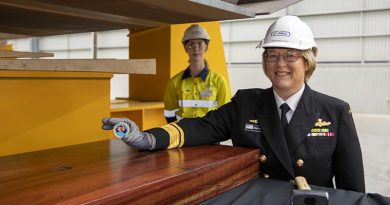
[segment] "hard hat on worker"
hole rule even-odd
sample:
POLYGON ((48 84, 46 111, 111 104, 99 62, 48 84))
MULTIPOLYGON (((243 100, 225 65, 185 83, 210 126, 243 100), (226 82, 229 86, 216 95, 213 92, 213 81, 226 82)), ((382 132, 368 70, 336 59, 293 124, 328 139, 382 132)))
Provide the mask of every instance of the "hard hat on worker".
POLYGON ((205 28, 197 24, 194 24, 189 27, 188 27, 184 33, 182 40, 183 45, 186 41, 194 39, 202 39, 206 40, 207 44, 210 40, 210 38, 205 28))
POLYGON ((257 47, 267 48, 271 47, 292 48, 302 50, 312 49, 315 55, 317 55, 317 47, 312 31, 308 25, 296 16, 292 16, 288 15, 289 16, 283 16, 276 20, 269 28, 266 34, 264 39, 260 41, 260 43, 257 47))

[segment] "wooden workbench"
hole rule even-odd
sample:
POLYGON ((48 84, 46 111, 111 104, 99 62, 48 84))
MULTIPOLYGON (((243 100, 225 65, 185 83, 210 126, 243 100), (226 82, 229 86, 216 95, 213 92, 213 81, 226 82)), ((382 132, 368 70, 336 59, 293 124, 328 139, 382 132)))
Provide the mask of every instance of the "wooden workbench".
POLYGON ((96 142, 2 157, 0 159, 0 204, 82 204, 86 203, 99 204, 193 204, 214 196, 256 177, 259 169, 258 158, 258 150, 220 145, 213 145, 167 150, 156 152, 140 152, 129 147, 119 140, 106 140, 96 142))

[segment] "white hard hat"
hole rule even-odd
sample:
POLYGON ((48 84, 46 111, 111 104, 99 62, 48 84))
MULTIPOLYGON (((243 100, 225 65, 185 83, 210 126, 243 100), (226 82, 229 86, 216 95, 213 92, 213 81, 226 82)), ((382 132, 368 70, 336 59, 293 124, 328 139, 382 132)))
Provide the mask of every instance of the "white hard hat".
POLYGON ((317 46, 314 40, 313 34, 310 28, 306 23, 301 20, 296 16, 291 16, 283 16, 277 19, 269 28, 264 39, 260 41, 260 44, 256 47, 261 47, 265 48, 272 47, 292 48, 296 49, 301 50, 313 49, 315 56, 317 53, 317 46))
POLYGON ((194 24, 189 27, 189 29, 188 27, 184 33, 182 40, 182 43, 184 43, 188 40, 197 39, 204 39, 208 41, 210 41, 210 38, 206 30, 206 29, 201 26, 197 24, 194 24))

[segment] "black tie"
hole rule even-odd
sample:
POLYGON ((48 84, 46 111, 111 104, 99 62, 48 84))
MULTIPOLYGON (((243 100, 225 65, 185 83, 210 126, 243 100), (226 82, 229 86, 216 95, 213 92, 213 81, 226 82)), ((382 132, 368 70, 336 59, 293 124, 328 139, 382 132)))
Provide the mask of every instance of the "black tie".
POLYGON ((285 103, 280 106, 281 112, 281 122, 283 131, 286 136, 286 131, 288 124, 287 117, 286 119, 286 114, 290 109, 290 108, 287 103, 285 103))

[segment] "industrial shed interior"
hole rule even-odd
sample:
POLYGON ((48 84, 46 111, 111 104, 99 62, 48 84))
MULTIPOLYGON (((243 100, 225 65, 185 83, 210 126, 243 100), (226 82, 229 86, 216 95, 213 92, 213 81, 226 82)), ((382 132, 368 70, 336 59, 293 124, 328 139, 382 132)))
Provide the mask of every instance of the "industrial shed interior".
MULTIPOLYGON (((35 151, 52 150, 53 155, 61 152, 54 149, 64 149, 64 153, 72 153, 68 146, 99 142, 99 146, 84 146, 76 149, 89 149, 108 154, 112 158, 121 153, 134 153, 115 142, 103 145, 103 141, 113 139, 113 135, 101 130, 100 121, 102 117, 127 117, 135 120, 142 130, 164 124, 162 96, 167 80, 187 65, 186 57, 179 39, 187 25, 199 22, 209 30, 212 37, 210 49, 206 57, 217 71, 229 80, 232 96, 239 89, 259 87, 265 88, 271 85, 262 71, 261 50, 256 47, 273 21, 283 15, 297 15, 312 28, 319 50, 317 68, 308 85, 319 91, 342 99, 350 103, 357 126, 363 152, 367 191, 390 197, 390 164, 383 163, 377 156, 390 156, 389 145, 390 106, 390 0, 277 0, 273 1, 261 0, 185 0, 181 1, 141 0, 115 1, 104 0, 94 1, 28 0, 22 1, 0 0, 0 80, 0 91, 2 95, 0 112, 4 119, 0 126, 0 157, 11 166, 3 171, 9 173, 18 155, 36 157, 35 151)), ((186 151, 186 156, 196 156, 197 152, 211 153, 220 152, 215 162, 209 161, 208 168, 220 173, 215 164, 227 161, 234 165, 234 150, 209 149, 186 151)), ((216 181, 222 185, 219 193, 253 178, 252 169, 242 169, 239 176, 226 174, 227 181, 216 181)), ((179 203, 196 203, 213 196, 212 191, 202 189, 191 198, 176 198, 166 193, 166 198, 156 194, 156 201, 173 200, 179 203)), ((69 203, 83 203, 93 199, 93 191, 63 200, 60 196, 41 200, 69 203)), ((71 163, 79 163, 71 161, 51 162, 47 169, 61 171, 69 169, 71 163)), ((247 167, 254 167, 250 157, 259 153, 239 149, 240 160, 247 160, 247 167)), ((118 191, 113 184, 109 191, 94 184, 95 193, 113 195, 118 191)), ((167 157, 166 163, 184 156, 173 151, 154 158, 167 157)), ((127 166, 124 161, 119 165, 109 165, 117 168, 127 166)), ((126 185, 143 186, 126 180, 126 185)), ((21 160, 26 164, 30 163, 28 157, 21 160)), ((88 152, 76 151, 81 155, 87 156, 88 152)), ((147 196, 139 196, 136 200, 145 200, 147 196)), ((189 176, 205 174, 200 171, 189 176)), ((108 158, 103 153, 99 158, 108 158)), ((1 189, 8 184, 0 184, 1 189)), ((0 196, 8 194, 0 191, 0 196)), ((22 186, 22 181, 15 184, 22 186)), ((143 192, 138 190, 131 194, 143 192)), ((151 184, 149 189, 154 190, 151 184)))

